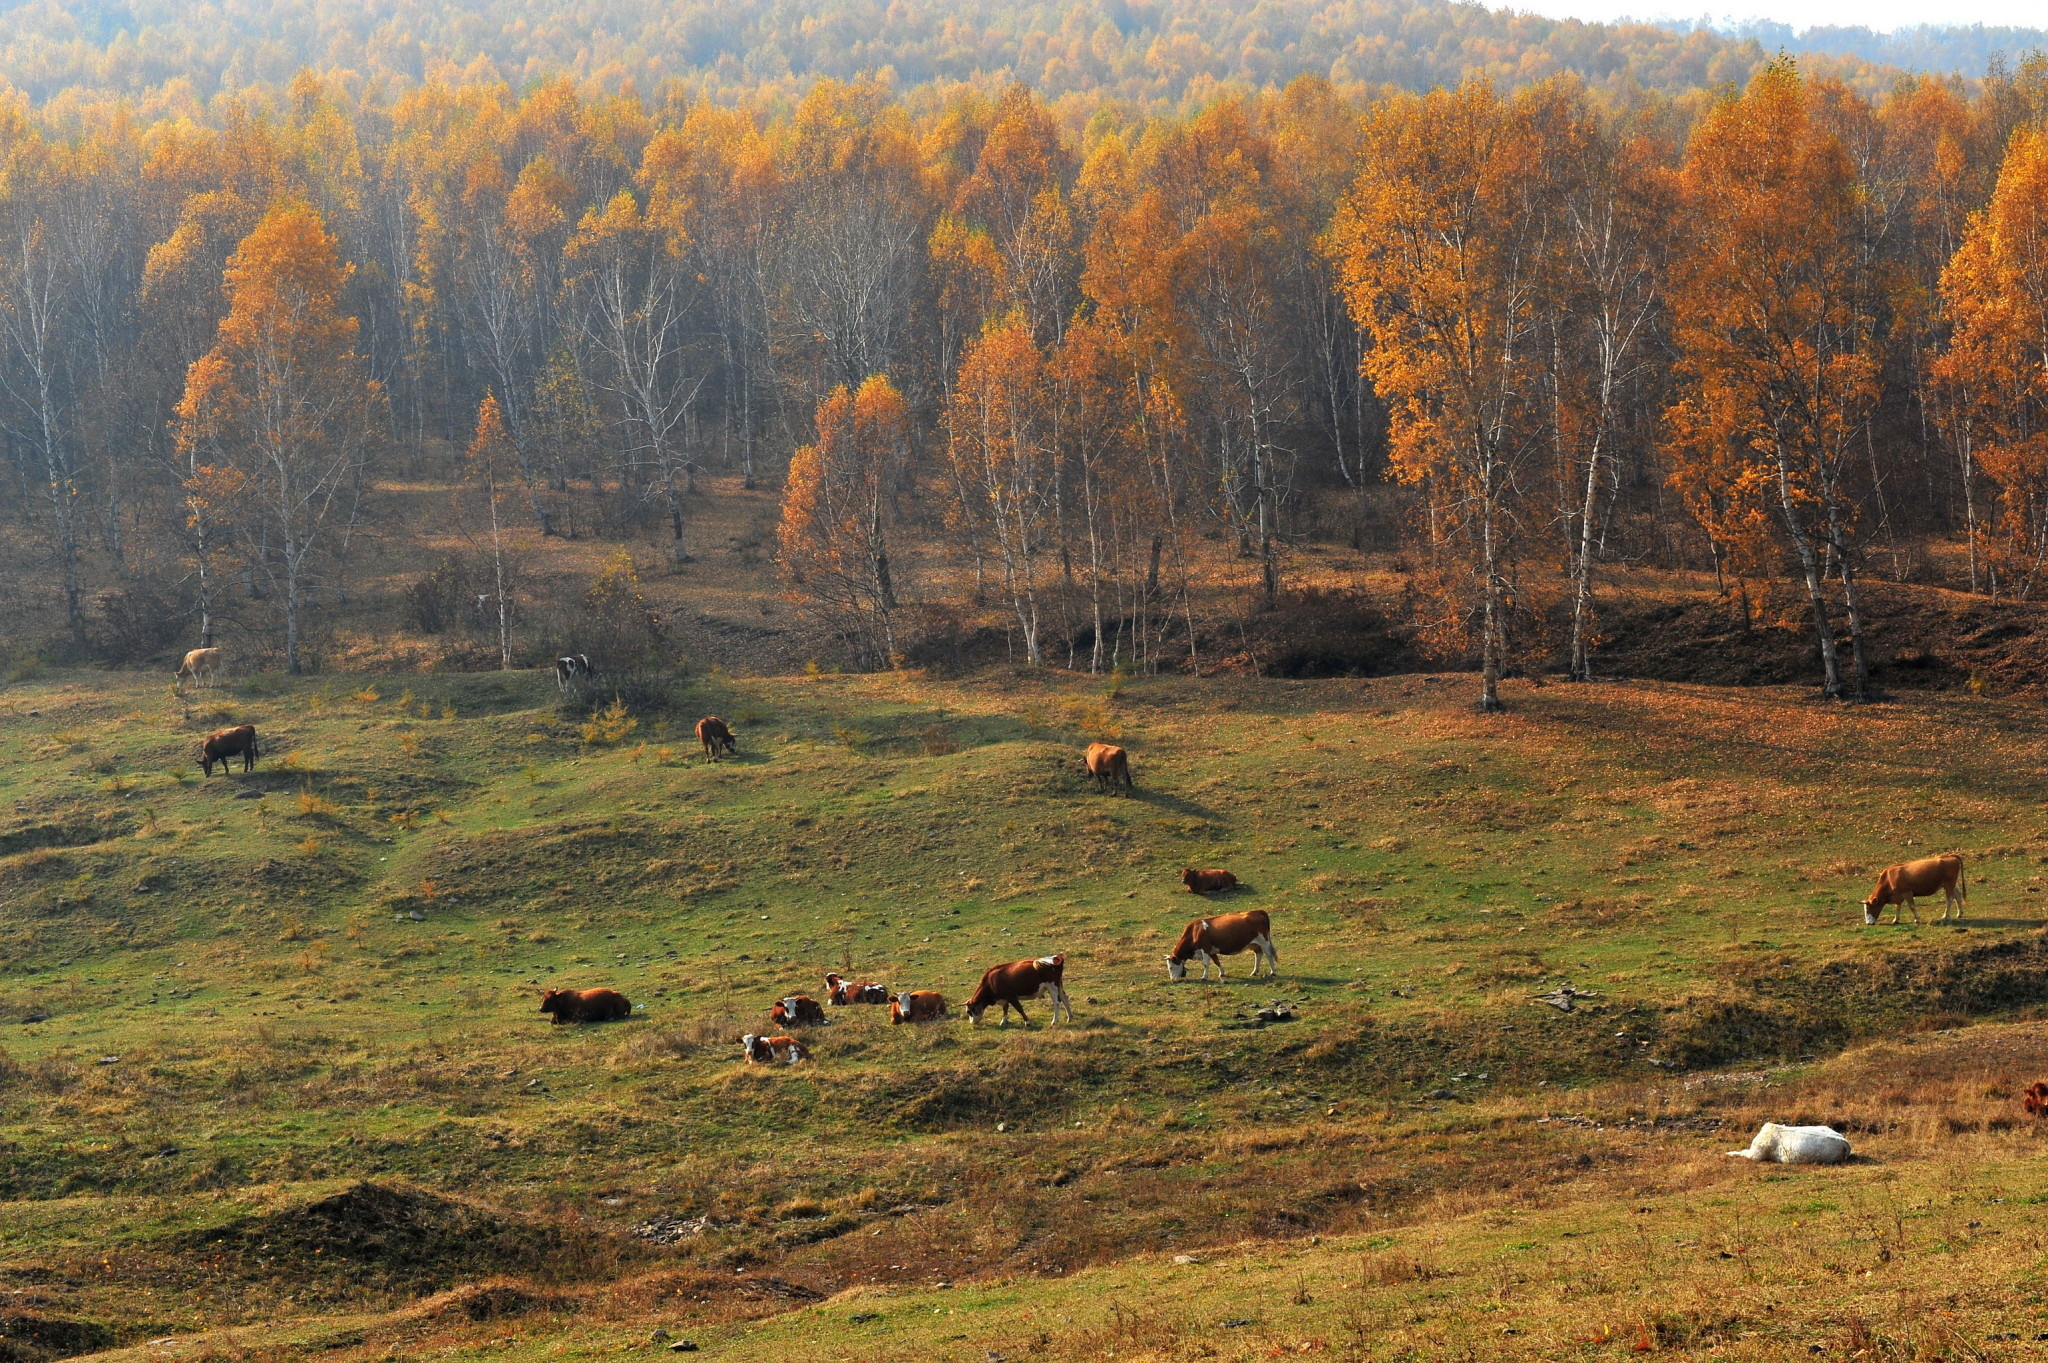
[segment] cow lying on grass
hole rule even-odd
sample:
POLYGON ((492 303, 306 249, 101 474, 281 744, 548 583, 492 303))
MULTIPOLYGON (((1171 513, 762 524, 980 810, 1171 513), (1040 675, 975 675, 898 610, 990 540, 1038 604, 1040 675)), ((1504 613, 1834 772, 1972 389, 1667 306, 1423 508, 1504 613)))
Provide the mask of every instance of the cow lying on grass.
POLYGON ((778 1063, 792 1065, 809 1058, 809 1051, 798 1039, 785 1035, 769 1037, 750 1034, 740 1037, 745 1063, 773 1064, 778 1063))
POLYGON ((1186 868, 1183 872, 1183 883, 1191 893, 1202 894, 1220 893, 1235 890, 1239 883, 1232 872, 1226 869, 1211 869, 1201 870, 1186 868))
POLYGON ((540 1012, 554 1015, 554 1025, 618 1020, 628 1017, 633 1010, 630 1001, 618 992, 607 988, 585 989, 549 989, 542 994, 540 1012))
POLYGON ((878 983, 868 982, 850 982, 835 973, 828 973, 825 977, 828 993, 828 1000, 832 1005, 866 1004, 880 1005, 889 1003, 891 996, 886 987, 878 983))
POLYGON ((1850 1142, 1840 1133, 1827 1126, 1789 1126, 1767 1122, 1762 1125, 1748 1149, 1727 1152, 1729 1156, 1764 1162, 1788 1164, 1838 1164, 1848 1159, 1851 1153, 1850 1142))
POLYGON ((943 1019, 947 1016, 947 1007, 943 997, 937 991, 904 991, 891 1000, 891 1025, 943 1019))
POLYGON ((778 1026, 805 1025, 825 1025, 829 1022, 821 1005, 813 998, 803 995, 794 995, 778 1000, 771 1006, 771 1021, 778 1026))

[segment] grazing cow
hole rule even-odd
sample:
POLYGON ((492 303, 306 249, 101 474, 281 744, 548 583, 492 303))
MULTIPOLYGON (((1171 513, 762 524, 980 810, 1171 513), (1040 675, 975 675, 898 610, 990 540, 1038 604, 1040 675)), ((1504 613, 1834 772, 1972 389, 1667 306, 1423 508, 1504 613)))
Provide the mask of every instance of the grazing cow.
POLYGON ((543 992, 539 1011, 554 1014, 554 1025, 620 1020, 630 1016, 633 1006, 625 996, 612 989, 550 989, 543 992))
POLYGON ((208 647, 189 651, 184 657, 174 683, 177 694, 182 695, 186 681, 190 679, 195 686, 212 686, 218 683, 225 670, 224 653, 219 647, 208 647))
POLYGON ((1127 751, 1121 747, 1097 742, 1089 744, 1084 757, 1085 769, 1094 780, 1099 793, 1120 788, 1127 793, 1134 789, 1130 773, 1127 751))
POLYGON ((1887 905, 1895 906, 1895 924, 1901 922, 1903 914, 1910 907, 1918 924, 1920 920, 1916 898, 1942 892, 1946 898, 1941 919, 1946 921, 1952 908, 1957 920, 1962 919, 1967 887, 1962 859, 1957 854, 1946 854, 1891 866, 1881 873, 1873 892, 1863 903, 1865 925, 1877 925, 1881 909, 1887 905))
POLYGON ((943 996, 935 991, 904 991, 890 1001, 892 1025, 942 1019, 949 1015, 943 996))
POLYGON ((766 1036, 747 1034, 740 1038, 746 1063, 783 1064, 792 1065, 809 1058, 808 1049, 797 1039, 788 1035, 766 1036))
POLYGON ((694 730, 708 760, 716 760, 721 752, 737 754, 736 741, 728 726, 720 717, 714 715, 700 719, 694 730))
POLYGON ((1226 978, 1221 957, 1250 950, 1256 954, 1251 978, 1257 978, 1260 962, 1267 964, 1269 976, 1277 975, 1277 955, 1271 939, 1269 914, 1263 910, 1250 910, 1190 921, 1167 960, 1170 980, 1187 979, 1187 962, 1198 957, 1202 965, 1202 979, 1206 981, 1211 962, 1215 965, 1220 979, 1226 978))
POLYGON ((787 996, 775 1002, 771 1009, 771 1019, 777 1026, 808 1025, 827 1025, 828 1021, 820 1004, 813 998, 803 995, 787 996))
POLYGON ((225 775, 229 770, 229 758, 238 755, 242 757, 244 772, 253 771, 254 764, 259 755, 256 729, 251 725, 243 725, 216 731, 203 739, 199 749, 205 776, 210 777, 213 763, 219 761, 225 775))
POLYGON ((1073 1013, 1063 983, 1064 956, 1055 955, 990 967, 966 1004, 965 1010, 971 1023, 978 1026, 986 1009, 997 1002, 1003 1006, 999 1024, 1006 1026, 1008 1013, 1012 1008, 1028 1023, 1028 1017, 1020 1004, 1023 1000, 1044 997, 1053 1001, 1053 1021, 1057 1023, 1061 1009, 1065 1009, 1069 1022, 1073 1021, 1073 1013))
POLYGON ((836 973, 828 973, 825 977, 828 993, 828 1001, 834 1005, 859 1004, 886 1004, 891 1001, 889 991, 881 984, 870 982, 848 982, 836 973))
POLYGON ((2040 1118, 2048 1115, 2048 1083, 2036 1082, 2021 1093, 2023 1108, 2029 1116, 2040 1118))
POLYGON ((596 677, 598 670, 586 654, 578 653, 557 658, 554 663, 554 671, 557 679, 559 691, 568 692, 572 682, 596 677))
POLYGON ((1790 1164, 1838 1164, 1848 1159, 1851 1152, 1850 1143, 1842 1134, 1827 1126, 1790 1126, 1767 1122, 1762 1125, 1748 1149, 1726 1152, 1731 1156, 1762 1162, 1790 1164))
POLYGON ((1186 867, 1183 872, 1183 882, 1190 893, 1203 894, 1227 892, 1237 888, 1238 882, 1233 873, 1224 869, 1198 870, 1186 867))

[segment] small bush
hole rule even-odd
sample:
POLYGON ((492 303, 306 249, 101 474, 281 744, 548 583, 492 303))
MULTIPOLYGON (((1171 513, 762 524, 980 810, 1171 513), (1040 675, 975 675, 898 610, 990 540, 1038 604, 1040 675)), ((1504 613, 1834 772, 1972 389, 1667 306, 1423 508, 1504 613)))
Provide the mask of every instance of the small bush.
POLYGON ((619 744, 638 727, 639 720, 632 716, 623 700, 615 698, 610 705, 601 710, 594 710, 582 727, 582 741, 589 746, 609 746, 619 744))

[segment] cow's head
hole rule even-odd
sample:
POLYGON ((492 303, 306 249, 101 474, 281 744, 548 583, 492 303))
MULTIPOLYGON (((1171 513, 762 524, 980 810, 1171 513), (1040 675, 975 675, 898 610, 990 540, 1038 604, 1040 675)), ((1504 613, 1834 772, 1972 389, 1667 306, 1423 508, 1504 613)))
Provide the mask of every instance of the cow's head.
POLYGON ((1879 920, 1879 914, 1883 904, 1874 896, 1862 904, 1865 925, 1876 925, 1879 920))
POLYGON ((987 1006, 986 1004, 979 1006, 968 1004, 964 1010, 966 1020, 973 1026, 979 1026, 987 1006))
POLYGON ((1194 868, 1184 868, 1182 875, 1183 885, 1192 889, 1196 883, 1198 874, 1194 868))
POLYGON ((1166 959, 1170 980, 1177 981, 1185 980, 1187 973, 1187 967, 1185 959, 1172 954, 1167 954, 1166 959))
POLYGON ((561 991, 549 989, 542 992, 539 1011, 543 1013, 550 1013, 558 1011, 560 1005, 561 991))
POLYGON ((742 1047, 744 1056, 752 1060, 756 1055, 756 1046, 758 1038, 755 1034, 743 1034, 739 1040, 742 1047))

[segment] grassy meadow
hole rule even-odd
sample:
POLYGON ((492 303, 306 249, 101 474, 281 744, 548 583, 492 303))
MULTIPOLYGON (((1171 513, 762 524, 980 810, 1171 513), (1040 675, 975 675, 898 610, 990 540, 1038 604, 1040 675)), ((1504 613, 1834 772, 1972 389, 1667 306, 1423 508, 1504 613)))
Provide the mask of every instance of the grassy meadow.
POLYGON ((147 1357, 594 1356, 688 1341, 726 1358, 1553 1357, 1660 1350, 1728 1357, 2023 1357, 2041 1347, 2043 1142, 2012 1096, 2048 1071, 2047 742, 2026 702, 1960 695, 1842 709, 1793 690, 1517 684, 1502 718, 1470 712, 1471 679, 1098 681, 1010 672, 949 684, 914 676, 699 679, 667 719, 562 706, 549 675, 255 676, 180 700, 157 677, 68 671, 0 689, 0 1346, 34 1359, 123 1347, 147 1357), (828 971, 946 994, 954 1022, 892 1029, 882 1008, 839 1008, 797 1070, 741 1066, 733 1038, 828 971), (1162 956, 1197 907, 1178 882, 1186 865, 1231 867, 1246 887, 1211 906, 1271 910, 1281 978, 1168 984, 1162 956), (1970 858, 1967 924, 1863 928, 1858 903, 1883 864, 1951 848, 1970 858), (1079 1024, 967 1028, 957 1008, 987 964, 1062 951, 1079 1024), (1865 1157, 1839 1170, 1773 1169, 1725 1159, 1762 1119, 1836 1123, 1865 1157), (643 1009, 622 1025, 556 1029, 536 1010, 542 985, 616 986, 643 1009), (266 738, 258 771, 199 777, 196 736, 248 721, 266 738), (1077 757, 1097 737, 1131 748, 1137 797, 1095 795, 1077 757), (734 723, 742 755, 704 763, 688 727, 710 711, 734 723), (1594 995, 1567 1015, 1532 999, 1565 983, 1594 995), (1299 1021, 1260 1025, 1272 1000, 1296 1004, 1299 1021))

